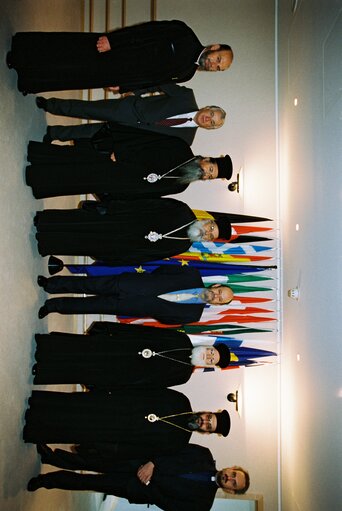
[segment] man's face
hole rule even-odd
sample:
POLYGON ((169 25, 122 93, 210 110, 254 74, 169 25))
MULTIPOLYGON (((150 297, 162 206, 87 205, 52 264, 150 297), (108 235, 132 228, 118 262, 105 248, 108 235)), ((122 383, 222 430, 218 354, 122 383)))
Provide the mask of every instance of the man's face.
POLYGON ((214 108, 208 107, 204 107, 199 110, 194 117, 196 124, 200 127, 207 129, 216 129, 221 127, 224 123, 224 118, 222 118, 222 112, 214 108))
POLYGON ((216 162, 212 162, 211 163, 210 158, 204 158, 200 160, 199 164, 202 170, 203 174, 201 179, 203 180, 207 180, 216 179, 218 176, 218 166, 216 162))
POLYGON ((227 50, 220 50, 218 45, 213 45, 208 49, 204 51, 200 59, 200 69, 202 70, 214 72, 219 71, 223 71, 229 68, 231 64, 233 59, 233 55, 231 51, 227 50))
POLYGON ((203 412, 199 414, 198 413, 198 417, 196 421, 198 425, 201 432, 206 433, 213 433, 216 431, 217 425, 217 419, 215 414, 210 412, 203 412))
POLYGON ((204 241, 212 241, 216 239, 219 235, 219 230, 217 225, 215 221, 211 220, 196 220, 189 226, 188 231, 188 236, 192 242, 199 241, 203 242, 204 241))
POLYGON ((218 472, 216 477, 218 485, 224 490, 234 494, 236 490, 240 490, 244 488, 246 482, 244 473, 240 471, 233 468, 224 468, 218 472))
POLYGON ((197 346, 193 348, 191 360, 193 365, 200 366, 205 366, 210 367, 214 366, 218 363, 220 359, 220 355, 217 349, 213 347, 201 346, 197 346))
POLYGON ((209 299, 208 303, 212 304, 213 305, 220 305, 228 303, 232 300, 233 296, 233 292, 229 287, 225 286, 218 285, 214 285, 207 289, 207 291, 211 292, 209 294, 209 299))
POLYGON ((218 226, 217 226, 216 222, 212 220, 207 220, 209 221, 204 222, 202 226, 203 233, 202 238, 203 241, 213 241, 213 240, 218 238, 219 234, 218 226))

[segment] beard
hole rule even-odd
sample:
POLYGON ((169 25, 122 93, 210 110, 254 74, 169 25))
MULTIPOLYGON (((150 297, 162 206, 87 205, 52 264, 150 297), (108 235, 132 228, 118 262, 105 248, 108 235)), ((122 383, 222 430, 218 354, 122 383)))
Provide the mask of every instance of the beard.
POLYGON ((216 482, 220 488, 224 488, 224 482, 225 482, 223 478, 223 471, 221 470, 217 472, 216 477, 216 482))
POLYGON ((207 68, 206 59, 210 56, 211 52, 211 50, 210 49, 205 49, 200 57, 199 62, 199 69, 202 70, 207 70, 207 68))
POLYGON ((213 367, 213 365, 204 363, 203 354, 205 355, 206 353, 206 349, 208 348, 201 346, 197 346, 193 348, 191 356, 191 361, 192 365, 202 367, 213 367))
POLYGON ((200 156, 195 159, 181 166, 175 170, 175 174, 180 177, 177 178, 181 184, 188 184, 195 181, 202 179, 203 175, 203 172, 201 168, 199 163, 201 160, 200 156))
POLYGON ((205 236, 205 232, 203 228, 203 224, 206 222, 202 220, 197 220, 192 223, 189 227, 187 232, 191 242, 198 242, 202 241, 204 236, 205 236))
POLYGON ((197 431, 200 429, 200 425, 197 422, 198 418, 199 420, 200 415, 195 413, 191 415, 187 422, 187 424, 188 428, 192 431, 197 431))

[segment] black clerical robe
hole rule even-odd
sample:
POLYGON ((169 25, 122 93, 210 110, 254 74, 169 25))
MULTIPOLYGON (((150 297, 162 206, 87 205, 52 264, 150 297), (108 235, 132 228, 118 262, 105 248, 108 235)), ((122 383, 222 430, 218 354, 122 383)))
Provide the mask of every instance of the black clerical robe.
POLYGON ((45 210, 36 214, 35 223, 37 230, 38 249, 40 254, 44 256, 49 254, 64 255, 86 255, 118 265, 125 264, 134 264, 161 259, 182 253, 188 250, 191 244, 187 234, 187 228, 196 218, 194 213, 186 204, 174 199, 164 198, 160 199, 142 199, 133 201, 113 201, 107 208, 102 208, 95 202, 94 207, 89 210, 80 209, 70 210, 45 210), (152 242, 148 238, 151 232, 164 235, 161 239, 152 242))
POLYGON ((150 173, 161 175, 186 162, 194 156, 188 144, 182 139, 146 131, 126 126, 120 126, 112 124, 110 128, 106 126, 96 136, 94 141, 74 146, 51 145, 30 141, 28 148, 28 159, 32 164, 26 168, 26 182, 31 188, 36 199, 63 195, 94 194, 101 197, 105 193, 107 199, 121 199, 152 198, 183 192, 189 185, 181 183, 177 177, 177 170, 172 171, 168 176, 151 183, 147 178, 150 173), (111 152, 115 154, 116 162, 110 159, 111 152))
POLYGON ((25 442, 38 443, 58 443, 85 444, 88 449, 93 448, 99 453, 103 452, 107 456, 113 456, 117 459, 128 459, 140 456, 151 456, 175 452, 183 448, 190 440, 191 432, 185 426, 186 417, 192 412, 190 402, 185 395, 170 389, 140 389, 113 390, 109 393, 96 392, 78 392, 68 393, 41 391, 33 391, 29 403, 29 407, 25 415, 25 425, 23 434, 25 442), (147 419, 151 413, 170 422, 158 420, 153 422, 147 419), (169 417, 175 413, 178 417, 169 417), (183 426, 177 428, 174 423, 183 426))
POLYGON ((34 384, 52 384, 83 383, 90 384, 96 388, 106 390, 114 388, 158 388, 184 384, 188 381, 193 371, 190 358, 193 346, 188 336, 175 330, 134 325, 128 325, 111 322, 94 322, 88 331, 88 335, 83 335, 54 332, 47 334, 36 334, 36 349, 35 356, 36 362, 34 370, 34 384))

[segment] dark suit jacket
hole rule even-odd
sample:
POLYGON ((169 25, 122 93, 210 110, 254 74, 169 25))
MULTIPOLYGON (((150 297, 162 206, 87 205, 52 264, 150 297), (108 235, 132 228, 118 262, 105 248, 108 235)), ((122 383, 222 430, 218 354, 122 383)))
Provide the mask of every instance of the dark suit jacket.
POLYGON ((114 31, 106 34, 112 47, 108 57, 113 58, 117 51, 125 50, 125 59, 132 57, 134 68, 125 80, 112 85, 120 85, 121 92, 168 83, 178 83, 190 80, 195 73, 198 67, 195 63, 204 48, 190 27, 180 20, 154 21, 140 24, 114 31))
POLYGON ((118 285, 122 306, 122 315, 136 315, 140 317, 151 316, 163 323, 168 324, 183 324, 199 321, 205 306, 204 304, 189 304, 172 302, 159 298, 158 295, 172 291, 197 287, 203 287, 203 283, 199 271, 193 268, 170 266, 165 265, 158 268, 150 274, 146 273, 140 274, 126 273, 119 276, 119 281, 118 285))
POLYGON ((209 449, 194 444, 190 444, 180 453, 174 456, 162 457, 155 460, 155 470, 149 486, 143 488, 143 493, 140 482, 135 479, 131 478, 127 488, 128 500, 132 503, 146 503, 145 488, 147 488, 147 492, 148 502, 152 503, 166 511, 189 511, 190 509, 195 511, 206 511, 210 510, 214 500, 217 489, 216 483, 207 483, 190 479, 179 477, 180 474, 208 471, 212 470, 216 472, 215 464, 211 453, 209 449))
MULTIPOLYGON (((133 125, 140 128, 172 136, 178 136, 186 141, 189 145, 193 142, 197 128, 193 127, 186 128, 161 126, 154 123, 156 122, 178 114, 184 114, 197 111, 198 107, 192 89, 172 84, 160 86, 159 89, 165 94, 160 96, 154 96, 142 98, 142 96, 125 98, 130 100, 133 116, 133 125)), ((123 124, 132 124, 125 120, 123 124)))

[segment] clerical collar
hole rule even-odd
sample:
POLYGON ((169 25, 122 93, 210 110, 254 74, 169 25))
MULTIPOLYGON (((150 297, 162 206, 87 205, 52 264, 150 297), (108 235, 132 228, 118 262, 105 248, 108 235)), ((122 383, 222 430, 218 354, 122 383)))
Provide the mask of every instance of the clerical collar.
POLYGON ((167 172, 162 175, 160 175, 155 173, 151 173, 146 176, 147 177, 143 177, 143 181, 144 179, 150 183, 154 183, 164 178, 173 179, 171 178, 177 179, 181 176, 170 176, 169 174, 176 170, 182 166, 187 164, 192 161, 196 159, 196 155, 188 160, 179 164, 179 165, 171 169, 167 172))

